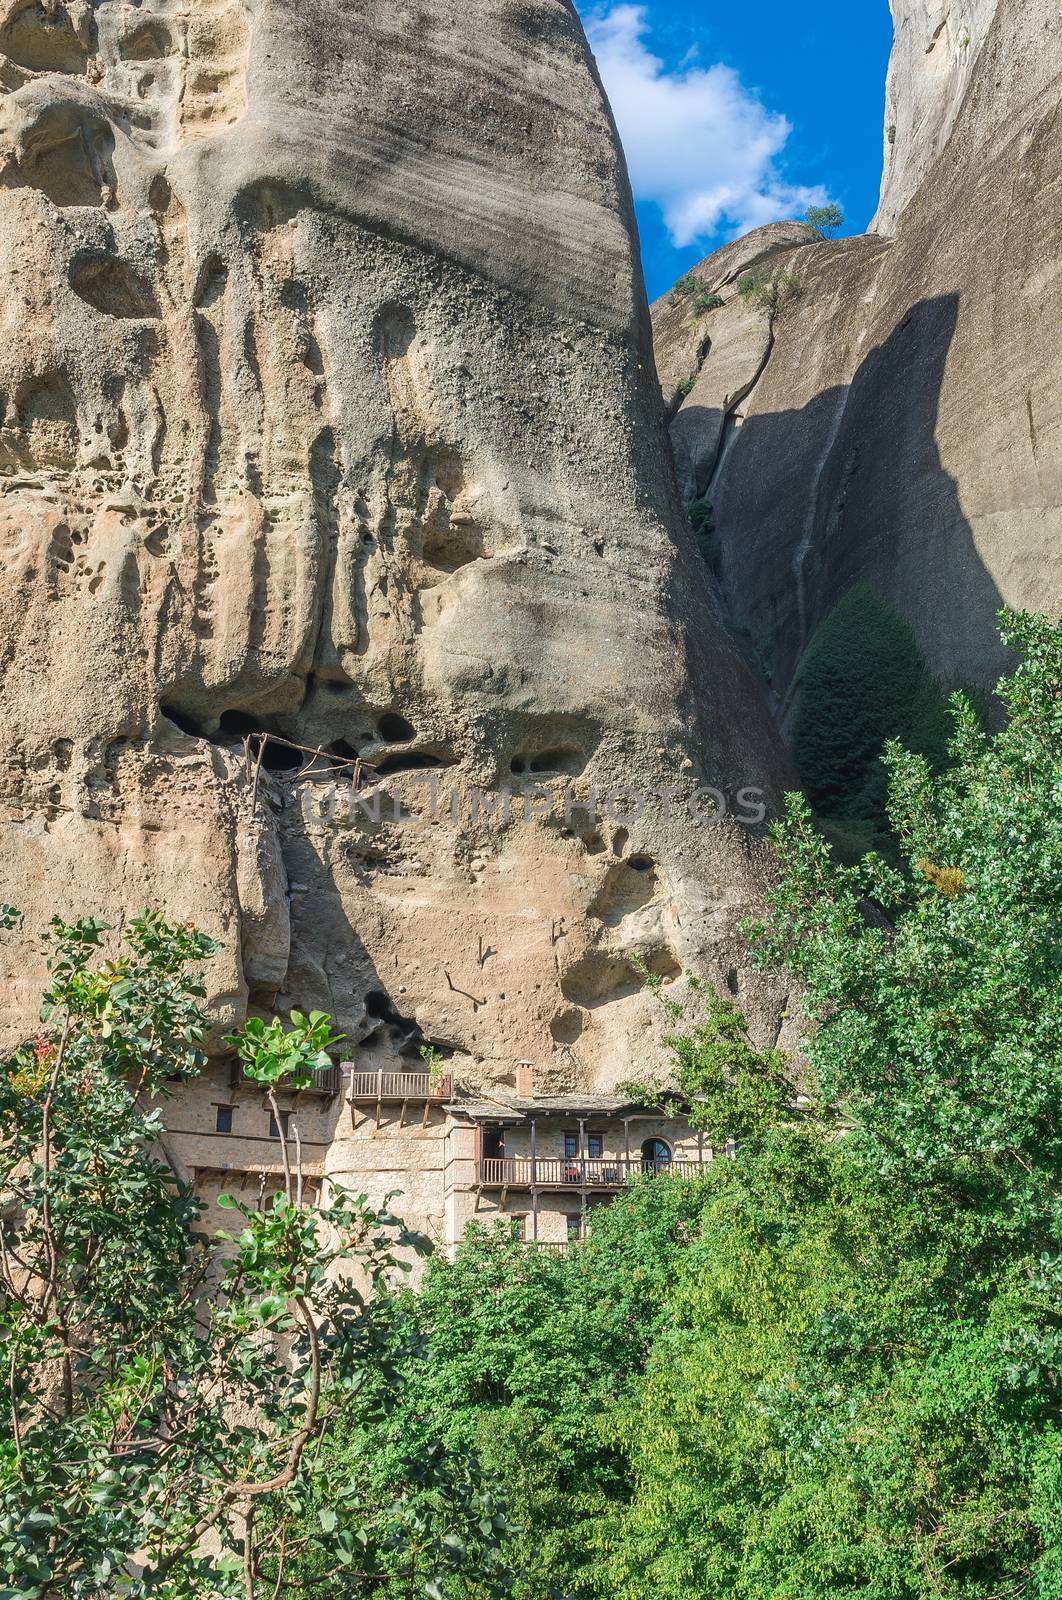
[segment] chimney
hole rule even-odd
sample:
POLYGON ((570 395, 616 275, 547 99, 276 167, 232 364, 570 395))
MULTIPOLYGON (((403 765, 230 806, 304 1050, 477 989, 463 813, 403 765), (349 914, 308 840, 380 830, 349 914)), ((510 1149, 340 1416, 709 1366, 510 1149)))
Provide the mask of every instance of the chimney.
POLYGON ((522 1099, 532 1099, 535 1093, 534 1082, 534 1068, 532 1063, 527 1061, 518 1063, 516 1070, 516 1097, 522 1099))

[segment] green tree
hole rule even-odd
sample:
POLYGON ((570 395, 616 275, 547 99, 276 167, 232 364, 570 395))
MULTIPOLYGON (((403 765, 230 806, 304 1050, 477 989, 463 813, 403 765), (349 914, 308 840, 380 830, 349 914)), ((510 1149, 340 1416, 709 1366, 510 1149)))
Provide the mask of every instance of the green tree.
MULTIPOLYGON (((505 1226, 470 1228, 454 1262, 431 1261, 420 1294, 406 1298, 410 1325, 425 1342, 431 1358, 407 1369, 403 1401, 392 1416, 395 1453, 430 1437, 442 1418, 444 1442, 453 1450, 471 1450, 500 1484, 511 1507, 510 1562, 522 1574, 512 1587, 513 1600, 556 1600, 560 1596, 596 1597, 605 1591, 596 1547, 600 1528, 613 1525, 628 1503, 631 1488, 618 1428, 618 1404, 643 1369, 667 1309, 678 1260, 694 1237, 707 1183, 646 1179, 618 1204, 593 1211, 588 1240, 561 1256, 522 1244, 505 1226)), ((366 1440, 356 1459, 357 1472, 387 1479, 392 1463, 379 1446, 366 1440)))
POLYGON ((909 625, 885 604, 868 584, 859 584, 838 603, 813 636, 799 667, 800 697, 794 731, 794 749, 801 779, 817 813, 850 831, 863 849, 883 843, 888 832, 886 769, 881 759, 887 739, 897 738, 941 768, 946 764, 949 721, 944 693, 930 673, 924 656, 909 625))
POLYGON ((700 1015, 691 1019, 687 1008, 663 995, 661 980, 644 971, 645 986, 655 990, 673 1026, 662 1042, 671 1050, 674 1069, 670 1077, 626 1081, 618 1087, 639 1103, 667 1115, 685 1114, 692 1128, 704 1133, 713 1149, 722 1151, 732 1142, 757 1142, 782 1124, 795 1122, 805 1114, 799 1104, 800 1097, 782 1050, 756 1048, 750 1038, 747 1022, 739 1007, 691 977, 686 981, 700 1015))
POLYGON ((720 1171, 642 1381, 629 1393, 622 1428, 634 1488, 627 1510, 600 1534, 605 1590, 636 1600, 664 1594, 676 1600, 799 1600, 862 1594, 873 1600, 1058 1600, 1062 1585, 1062 631, 1042 618, 1008 616, 1003 637, 1023 658, 1016 674, 999 688, 1010 719, 1001 734, 986 736, 969 701, 955 696, 951 767, 942 774, 894 743, 888 750, 890 820, 903 850, 899 867, 878 857, 838 870, 803 801, 793 796, 778 838, 782 875, 761 940, 762 959, 802 980, 811 1027, 804 1045, 819 1116, 776 1130, 720 1171))
POLYGON ((845 218, 843 211, 836 203, 831 202, 822 205, 809 207, 804 216, 805 225, 815 234, 821 237, 828 237, 844 226, 845 218))
MULTIPOLYGON (((299 1162, 285 1157, 285 1187, 261 1209, 223 1198, 239 1222, 221 1250, 197 1230, 200 1207, 163 1158, 159 1109, 172 1081, 198 1072, 203 1035, 202 981, 189 970, 217 948, 195 931, 146 914, 131 923, 117 959, 102 959, 103 924, 52 922, 47 941, 50 975, 39 1034, 14 1053, 0 1073, 0 1305, 4 1398, 0 1411, 0 1581, 9 1600, 157 1596, 167 1600, 291 1593, 284 1563, 309 1560, 330 1574, 334 1593, 436 1593, 455 1574, 482 1577, 481 1595, 503 1594, 491 1505, 471 1463, 437 1449, 386 1503, 369 1502, 356 1484, 319 1482, 318 1457, 360 1393, 406 1355, 387 1288, 398 1267, 394 1249, 422 1247, 394 1218, 335 1188, 320 1212, 301 1204, 299 1162), (435 1499, 432 1517, 406 1515, 427 1476, 435 1499), (472 1545, 461 1536, 471 1518, 490 1529, 472 1545)), ((266 1084, 301 1081, 332 1037, 326 1017, 251 1028, 235 1041, 251 1076, 266 1084)))

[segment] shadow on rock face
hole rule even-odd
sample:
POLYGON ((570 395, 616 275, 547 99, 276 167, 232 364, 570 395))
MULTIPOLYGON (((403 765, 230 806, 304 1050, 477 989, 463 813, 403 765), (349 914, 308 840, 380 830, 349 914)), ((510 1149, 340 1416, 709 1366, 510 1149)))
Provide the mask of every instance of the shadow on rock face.
POLYGON ((776 706, 785 711, 802 653, 820 623, 855 584, 865 581, 912 624, 935 674, 943 679, 991 685, 1005 665, 1004 652, 988 653, 983 641, 994 638, 1001 594, 979 555, 956 481, 943 466, 937 446, 936 429, 942 382, 960 311, 958 294, 921 300, 904 315, 888 338, 865 357, 850 384, 826 389, 801 409, 748 416, 735 431, 710 491, 717 526, 710 555, 732 623, 754 651, 769 676, 776 706))

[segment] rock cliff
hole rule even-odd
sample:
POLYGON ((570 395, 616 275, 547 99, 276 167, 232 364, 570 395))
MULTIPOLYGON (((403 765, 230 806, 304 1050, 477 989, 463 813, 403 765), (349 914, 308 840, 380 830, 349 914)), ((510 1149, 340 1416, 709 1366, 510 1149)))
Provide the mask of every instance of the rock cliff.
MULTIPOLYGON (((728 641, 673 492, 624 166, 571 0, 301 0, 95 0, 5 0, 0 9, 0 618, 2 630, 2 898, 21 906, 31 929, 53 912, 121 919, 144 904, 190 919, 225 943, 210 975, 219 1030, 253 1009, 321 1006, 373 1061, 437 1045, 467 1083, 492 1082, 528 1058, 552 1085, 610 1082, 645 1056, 647 1012, 636 962, 669 979, 691 964, 743 986, 738 920, 759 895, 764 863, 746 828, 695 821, 697 785, 717 786, 744 816, 738 790, 771 790, 780 761, 757 688, 728 641), (498 798, 533 781, 538 797, 498 798)), ((7 946, 2 997, 7 1032, 24 1025, 39 976, 24 946, 7 946)))
POLYGON ((895 0, 896 42, 890 74, 886 167, 876 233, 835 243, 812 240, 794 224, 776 224, 718 252, 695 269, 695 293, 668 295, 653 308, 655 339, 682 493, 711 501, 715 525, 710 552, 730 615, 770 678, 778 710, 790 708, 796 664, 817 625, 855 584, 866 579, 914 628, 932 668, 942 679, 991 686, 1002 667, 994 616, 1002 602, 1057 612, 1062 594, 1062 389, 1056 355, 1062 341, 1062 123, 1058 116, 1062 20, 1052 0, 895 0), (736 279, 748 271, 785 275, 791 295, 773 320, 741 298, 736 279), (725 304, 699 313, 695 300, 713 291, 725 304))

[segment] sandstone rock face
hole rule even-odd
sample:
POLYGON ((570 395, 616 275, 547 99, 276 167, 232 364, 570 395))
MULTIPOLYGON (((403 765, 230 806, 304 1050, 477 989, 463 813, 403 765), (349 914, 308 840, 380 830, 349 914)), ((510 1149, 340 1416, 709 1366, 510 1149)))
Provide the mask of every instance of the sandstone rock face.
POLYGON ((933 164, 947 145, 1000 0, 890 0, 894 21, 894 41, 886 89, 884 175, 878 212, 870 228, 891 235, 906 205, 917 193, 933 164))
POLYGON ((778 710, 791 706, 795 668, 815 627, 854 584, 867 579, 914 627, 933 669, 942 679, 992 686, 1003 666, 994 613, 1004 603, 1057 613, 1062 593, 1062 391, 1056 355, 1062 341, 1062 122, 1057 115, 1062 18, 1052 0, 999 0, 998 5, 953 6, 941 27, 942 11, 915 0, 898 7, 891 94, 905 97, 894 159, 886 174, 879 225, 896 224, 894 238, 874 234, 835 243, 798 240, 762 268, 792 272, 801 292, 766 332, 729 285, 732 262, 774 252, 784 233, 766 229, 706 260, 695 272, 705 285, 719 284, 726 306, 699 318, 674 294, 653 308, 659 362, 668 380, 677 368, 697 374, 670 425, 685 498, 707 495, 714 505, 717 573, 731 617, 768 673, 778 710), (961 72, 940 75, 936 100, 929 92, 937 50, 957 49, 968 31, 961 72))
MULTIPOLYGON (((725 636, 673 494, 622 158, 570 0, 301 0, 6 1, 0 11, 0 617, 3 641, 2 897, 21 906, 32 929, 53 912, 122 918, 145 904, 191 919, 225 943, 210 975, 218 1031, 252 1008, 322 1007, 373 1062, 437 1042, 465 1082, 502 1080, 526 1057, 551 1085, 614 1081, 651 1048, 636 959, 669 980, 691 964, 743 985, 738 921, 761 891, 763 860, 746 828, 702 826, 686 809, 699 784, 717 785, 746 817, 737 790, 771 790, 779 760, 757 689, 725 636), (673 798, 595 816, 594 791, 639 796, 673 788, 673 798), (532 781, 544 794, 505 806, 498 793, 532 781)), ((6 948, 5 1028, 23 1026, 39 976, 23 945, 6 948)))

